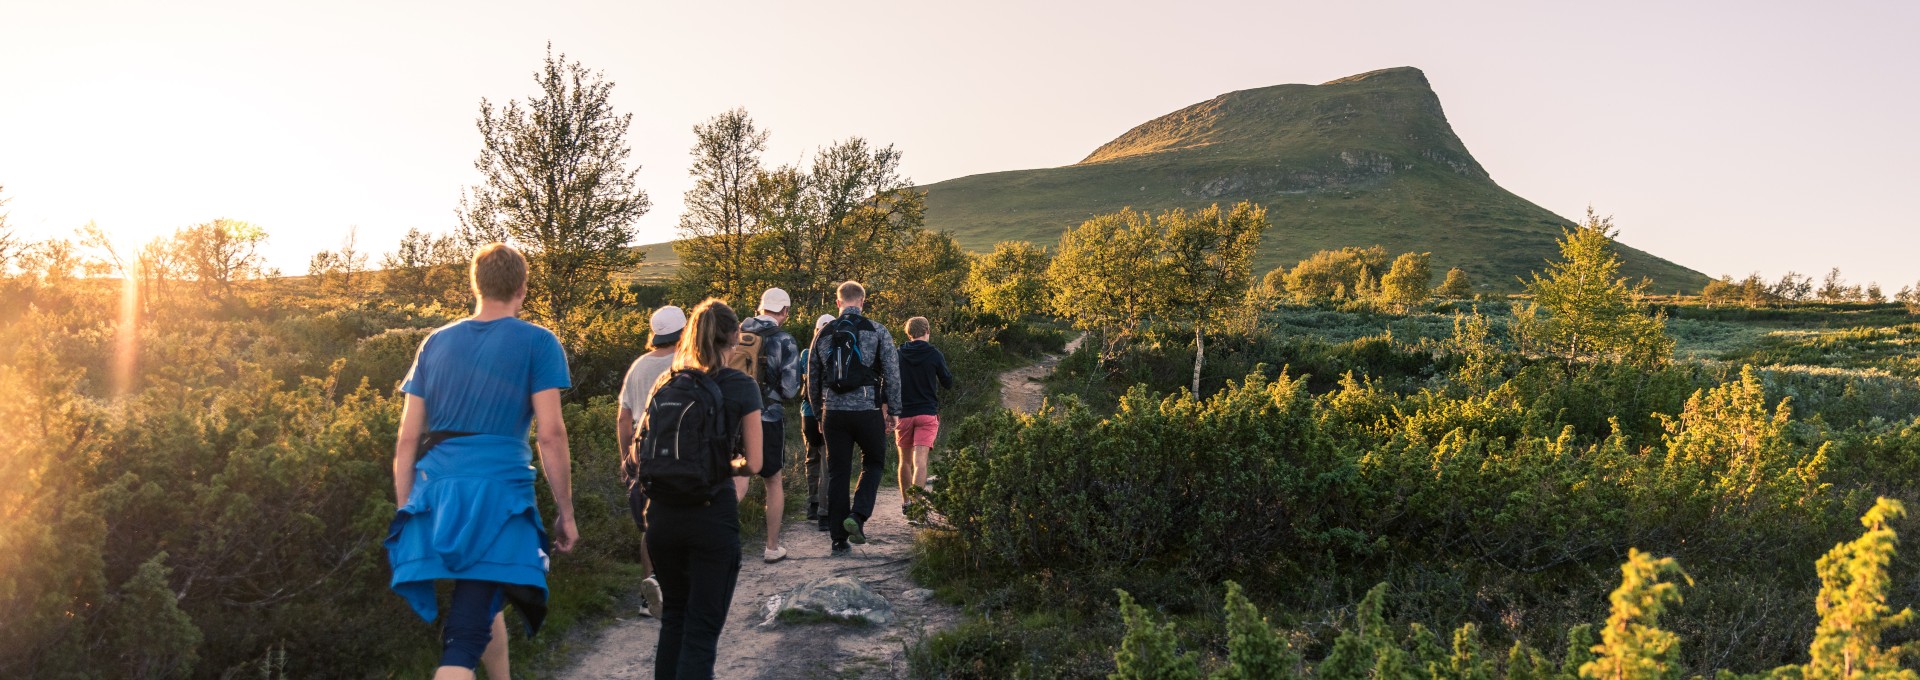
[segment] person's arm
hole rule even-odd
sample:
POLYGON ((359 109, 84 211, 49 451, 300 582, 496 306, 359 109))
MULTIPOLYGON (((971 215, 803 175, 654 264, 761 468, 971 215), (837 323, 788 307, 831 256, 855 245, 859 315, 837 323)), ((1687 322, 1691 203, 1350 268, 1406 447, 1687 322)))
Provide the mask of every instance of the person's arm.
POLYGON ((747 470, 751 474, 758 474, 763 464, 763 432, 760 417, 760 409, 755 409, 742 416, 740 423, 746 455, 747 470))
POLYGON ((405 398, 398 434, 396 438, 393 466, 394 482, 398 506, 405 506, 409 500, 421 437, 426 425, 426 408, 423 398, 409 393, 405 398))
POLYGON ((885 383, 884 401, 887 408, 887 418, 890 422, 902 409, 902 403, 899 353, 889 332, 880 329, 879 352, 879 359, 885 383))
POLYGON ((937 377, 942 388, 951 389, 953 386, 954 379, 948 367, 943 354, 936 351, 936 360, 935 364, 937 377))
POLYGON ((620 465, 624 466, 631 454, 632 443, 635 433, 634 414, 624 403, 619 409, 616 420, 616 434, 620 465))
POLYGON ((824 370, 820 340, 817 336, 809 352, 806 380, 807 399, 811 402, 817 417, 824 415, 822 395, 823 391, 820 377, 824 370))
POLYGON ((570 552, 576 544, 578 537, 571 494, 570 453, 566 429, 562 416, 560 391, 556 388, 543 390, 534 394, 532 399, 537 427, 538 447, 542 468, 547 478, 557 510, 553 540, 555 551, 563 553, 570 552))

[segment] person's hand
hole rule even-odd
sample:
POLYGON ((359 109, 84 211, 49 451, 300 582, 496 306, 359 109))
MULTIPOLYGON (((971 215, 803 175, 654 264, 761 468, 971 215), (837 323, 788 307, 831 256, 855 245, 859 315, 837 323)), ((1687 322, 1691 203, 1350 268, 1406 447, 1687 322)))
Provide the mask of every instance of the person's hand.
POLYGON ((559 518, 555 523, 553 534, 555 552, 560 553, 571 553, 578 541, 578 531, 573 517, 567 515, 559 518))
POLYGON ((824 423, 823 419, 816 419, 815 424, 815 429, 818 434, 824 437, 824 423))
POLYGON ((885 427, 887 431, 892 432, 897 431, 898 419, 890 415, 884 416, 885 422, 885 427))

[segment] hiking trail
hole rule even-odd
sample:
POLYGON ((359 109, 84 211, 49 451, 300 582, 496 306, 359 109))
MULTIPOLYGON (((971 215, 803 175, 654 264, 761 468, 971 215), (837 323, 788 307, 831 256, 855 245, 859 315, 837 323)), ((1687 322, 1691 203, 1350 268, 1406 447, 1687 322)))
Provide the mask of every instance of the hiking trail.
MULTIPOLYGON (((716 678, 735 680, 769 680, 791 678, 890 679, 907 677, 906 650, 924 636, 960 622, 960 609, 931 599, 915 601, 904 596, 907 591, 923 587, 910 578, 914 530, 900 513, 901 496, 893 474, 886 474, 876 499, 875 513, 866 526, 869 542, 843 557, 830 557, 828 533, 818 531, 801 514, 787 517, 782 539, 790 555, 780 563, 766 564, 760 558, 762 539, 743 536, 744 555, 739 579, 719 644, 716 678), (828 623, 794 624, 769 622, 768 600, 801 584, 836 576, 852 576, 889 601, 895 614, 891 625, 862 628, 828 623)), ((593 637, 585 652, 557 676, 566 680, 651 679, 659 621, 639 614, 637 596, 620 617, 593 637)), ((1000 374, 1002 405, 1024 413, 1036 413, 1044 397, 1041 381, 1054 370, 1063 356, 1047 355, 1038 362, 1000 374)), ((1066 345, 1065 353, 1071 354, 1085 339, 1084 333, 1066 345)), ((889 441, 888 455, 897 455, 889 441)))
POLYGON ((1002 405, 1009 410, 1029 414, 1038 412, 1044 400, 1044 379, 1052 374, 1064 357, 1073 354, 1083 343, 1088 335, 1082 333, 1067 343, 1061 355, 1048 354, 1036 363, 1002 373, 999 377, 1002 388, 1002 405))

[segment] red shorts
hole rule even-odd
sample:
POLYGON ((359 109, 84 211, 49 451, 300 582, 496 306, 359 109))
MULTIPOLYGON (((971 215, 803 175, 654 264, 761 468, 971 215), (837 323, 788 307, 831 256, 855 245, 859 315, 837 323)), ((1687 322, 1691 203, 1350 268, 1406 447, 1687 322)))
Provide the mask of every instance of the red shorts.
POLYGON ((896 436, 898 444, 901 449, 910 451, 914 447, 932 447, 937 437, 939 426, 939 419, 937 415, 923 415, 897 419, 896 436))

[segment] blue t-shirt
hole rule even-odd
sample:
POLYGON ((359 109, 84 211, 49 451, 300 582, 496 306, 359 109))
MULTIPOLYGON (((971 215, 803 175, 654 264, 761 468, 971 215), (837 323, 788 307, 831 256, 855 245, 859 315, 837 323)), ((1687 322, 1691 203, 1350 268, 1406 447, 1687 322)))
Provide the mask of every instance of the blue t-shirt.
POLYGON ((510 317, 488 321, 460 320, 436 330, 422 344, 401 390, 421 398, 426 404, 428 430, 456 431, 524 438, 529 433, 534 413, 530 397, 543 390, 571 388, 564 350, 550 330, 510 317))

